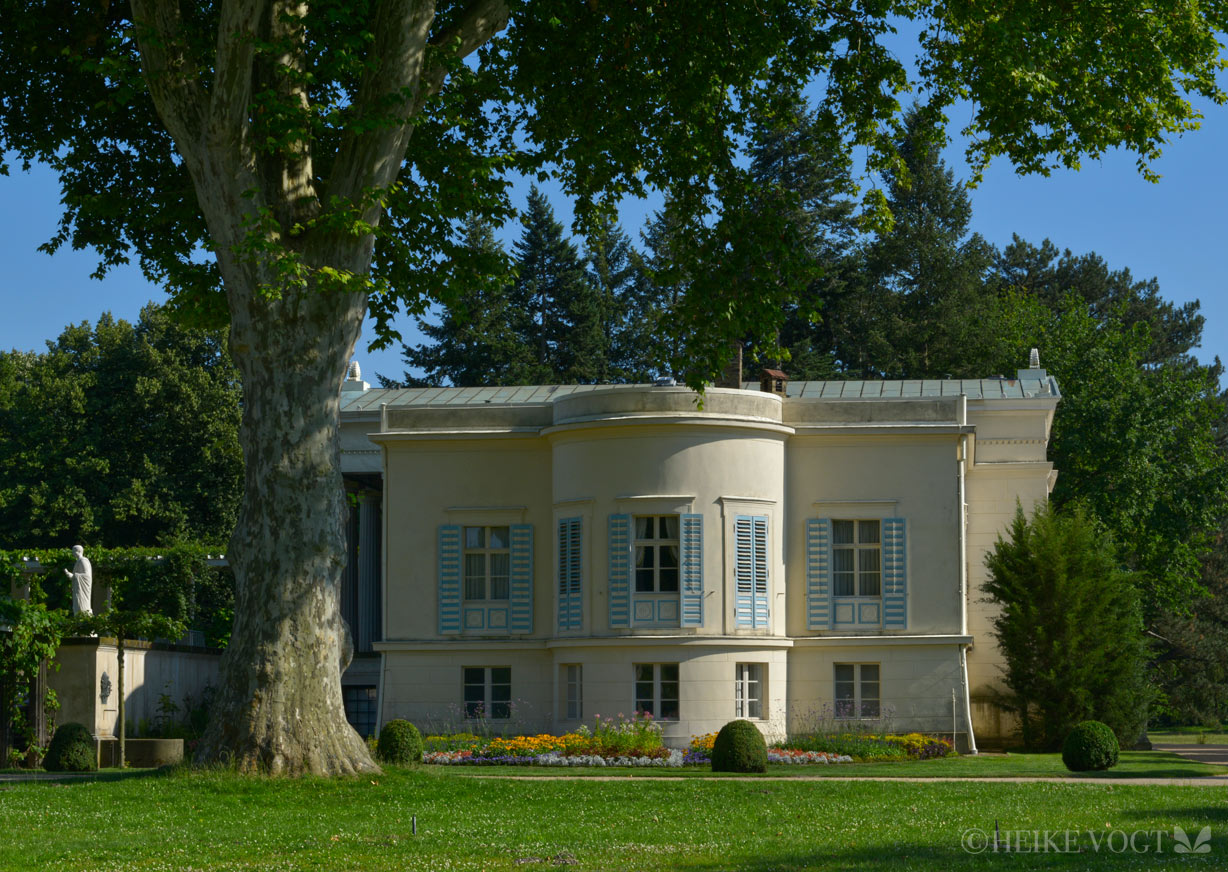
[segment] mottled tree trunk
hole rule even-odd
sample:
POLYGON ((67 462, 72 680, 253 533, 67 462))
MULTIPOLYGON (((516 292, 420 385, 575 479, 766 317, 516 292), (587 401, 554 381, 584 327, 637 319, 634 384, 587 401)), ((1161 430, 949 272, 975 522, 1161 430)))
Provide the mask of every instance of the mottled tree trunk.
POLYGON ((236 622, 221 667, 221 684, 197 760, 234 762, 243 771, 334 774, 377 771, 363 741, 345 720, 339 679, 349 635, 340 614, 340 586, 344 559, 344 493, 339 467, 339 390, 365 315, 368 273, 383 200, 401 171, 416 116, 429 95, 439 91, 452 64, 470 54, 508 23, 504 0, 475 0, 462 6, 451 25, 436 34, 437 56, 424 70, 436 0, 382 0, 371 9, 369 62, 348 108, 354 123, 342 130, 326 178, 316 176, 313 149, 319 146, 309 120, 307 6, 298 0, 251 0, 222 4, 211 78, 194 75, 196 46, 184 38, 180 7, 172 0, 131 0, 143 71, 155 105, 192 178, 198 203, 209 229, 225 289, 230 317, 231 353, 242 376, 244 414, 240 434, 246 469, 242 509, 228 555, 236 580, 236 622), (261 129, 256 95, 276 97, 271 130, 261 129))
POLYGON ((210 723, 196 759, 231 762, 244 771, 331 774, 377 771, 363 740, 346 721, 339 678, 348 637, 340 612, 340 585, 346 556, 344 529, 346 505, 339 463, 339 387, 359 332, 365 301, 361 295, 310 289, 275 301, 228 286, 232 314, 231 349, 244 381, 244 409, 241 438, 245 459, 244 501, 228 555, 236 581, 235 626, 221 665, 221 678, 210 723))

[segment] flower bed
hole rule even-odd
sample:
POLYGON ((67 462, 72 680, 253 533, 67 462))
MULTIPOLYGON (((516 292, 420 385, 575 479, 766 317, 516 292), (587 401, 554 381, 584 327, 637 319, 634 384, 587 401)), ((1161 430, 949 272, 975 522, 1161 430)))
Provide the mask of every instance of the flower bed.
POLYGON ((438 765, 467 765, 476 766, 499 765, 529 766, 648 767, 666 767, 675 768, 684 765, 684 753, 678 749, 669 749, 666 753, 653 756, 627 756, 607 757, 589 754, 564 755, 554 752, 524 756, 490 755, 468 751, 443 751, 424 754, 423 762, 438 765))
MULTIPOLYGON (((665 748, 661 743, 660 728, 649 715, 638 713, 630 720, 619 714, 616 718, 597 718, 593 727, 582 726, 577 731, 559 736, 546 735, 482 738, 470 733, 426 736, 423 763, 438 765, 495 766, 679 767, 689 765, 709 765, 715 733, 693 737, 687 750, 665 748)), ((796 748, 771 748, 768 762, 783 764, 824 764, 853 762, 850 755, 796 748)))
POLYGON ((835 731, 794 736, 771 750, 781 752, 806 752, 819 753, 840 757, 848 757, 857 762, 881 762, 930 759, 954 754, 954 748, 949 740, 917 733, 898 735, 889 734, 879 735, 851 732, 835 731))

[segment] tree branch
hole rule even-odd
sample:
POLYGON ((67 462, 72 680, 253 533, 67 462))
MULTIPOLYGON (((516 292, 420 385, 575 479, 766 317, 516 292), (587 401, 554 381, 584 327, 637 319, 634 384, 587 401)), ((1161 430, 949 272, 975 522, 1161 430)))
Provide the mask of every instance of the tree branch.
MULTIPOLYGON (((457 60, 462 60, 490 39, 507 25, 509 13, 505 0, 476 0, 466 8, 459 21, 445 29, 429 42, 434 47, 447 49, 452 47, 452 56, 457 60)), ((445 80, 448 66, 442 62, 434 65, 423 76, 424 86, 420 89, 415 108, 419 108, 425 99, 437 93, 445 80)))
POLYGON ((374 25, 375 38, 369 53, 369 70, 355 96, 352 126, 339 147, 328 194, 353 202, 365 189, 385 189, 396 178, 409 138, 409 121, 413 112, 412 94, 417 90, 430 27, 435 15, 435 0, 381 0, 376 9, 374 25))
POLYGON ((191 169, 199 168, 204 157, 201 139, 205 114, 206 96, 197 79, 199 62, 189 57, 182 33, 182 23, 177 0, 132 0, 133 17, 143 71, 159 116, 174 139, 179 152, 191 169))
POLYGON ((210 103, 206 135, 209 146, 237 165, 250 164, 247 137, 252 90, 256 29, 268 15, 268 0, 223 0, 221 6, 214 80, 210 103))
POLYGON ((428 97, 438 92, 446 78, 449 62, 465 58, 507 25, 509 13, 505 0, 473 0, 457 20, 428 42, 429 29, 435 13, 433 0, 384 0, 376 15, 376 41, 372 48, 373 72, 361 87, 355 103, 358 117, 374 123, 362 125, 367 130, 351 134, 341 146, 335 166, 346 174, 333 179, 329 194, 353 199, 367 189, 384 190, 397 178, 412 131, 412 120, 428 97), (447 55, 424 72, 423 65, 428 46, 440 48, 447 55))

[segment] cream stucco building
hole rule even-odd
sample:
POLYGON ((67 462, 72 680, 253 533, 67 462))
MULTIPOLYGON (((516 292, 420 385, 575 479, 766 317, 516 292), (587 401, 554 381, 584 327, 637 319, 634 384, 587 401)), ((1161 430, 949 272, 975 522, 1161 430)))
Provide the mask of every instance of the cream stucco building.
POLYGON ((737 717, 752 718, 771 736, 806 727, 818 717, 850 720, 890 715, 894 728, 958 735, 962 746, 1007 730, 986 698, 1001 676, 982 595, 983 557, 1015 512, 1046 498, 1056 475, 1044 454, 1059 387, 1036 367, 1009 379, 896 382, 797 382, 774 391, 710 389, 701 397, 678 386, 583 386, 366 390, 351 381, 343 400, 343 466, 369 477, 370 539, 359 560, 366 568, 368 655, 347 672, 347 701, 367 700, 377 723, 399 716, 429 727, 480 717, 535 731, 564 731, 594 717, 647 710, 664 723, 665 741, 678 746, 737 717))

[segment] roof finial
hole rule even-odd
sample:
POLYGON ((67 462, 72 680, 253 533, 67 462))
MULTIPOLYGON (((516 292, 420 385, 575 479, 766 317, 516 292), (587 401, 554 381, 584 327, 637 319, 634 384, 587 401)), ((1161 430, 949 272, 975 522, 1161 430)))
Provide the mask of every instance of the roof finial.
POLYGON ((1029 368, 1034 369, 1040 368, 1039 352, 1037 348, 1031 348, 1029 356, 1029 368))
POLYGON ((369 389, 369 385, 361 379, 361 370, 359 364, 356 360, 352 360, 347 367, 346 377, 341 386, 342 393, 355 392, 364 392, 369 389))

